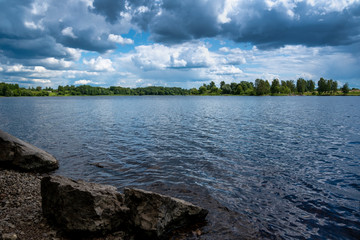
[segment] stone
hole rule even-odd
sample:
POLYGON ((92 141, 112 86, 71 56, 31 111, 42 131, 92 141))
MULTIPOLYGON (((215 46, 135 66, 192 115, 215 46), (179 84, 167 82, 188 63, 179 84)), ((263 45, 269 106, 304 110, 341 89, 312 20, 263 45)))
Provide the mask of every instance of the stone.
POLYGON ((3 131, 0 130, 0 166, 9 168, 18 169, 22 171, 41 172, 47 172, 52 171, 58 168, 58 162, 53 156, 46 152, 3 131))
POLYGON ((130 221, 132 225, 146 236, 150 238, 161 238, 173 230, 177 228, 190 226, 196 223, 205 221, 205 218, 208 213, 208 211, 183 200, 139 189, 135 189, 125 188, 124 192, 125 196, 125 203, 130 210, 130 221))
POLYGON ((60 227, 66 232, 76 234, 103 234, 114 231, 125 225, 125 220, 127 219, 128 209, 123 205, 124 197, 113 186, 103 185, 81 181, 75 181, 65 177, 59 176, 45 176, 41 182, 41 190, 43 215, 51 222, 60 227))
POLYGON ((17 235, 14 233, 5 233, 3 234, 2 235, 2 240, 14 240, 18 239, 17 235))

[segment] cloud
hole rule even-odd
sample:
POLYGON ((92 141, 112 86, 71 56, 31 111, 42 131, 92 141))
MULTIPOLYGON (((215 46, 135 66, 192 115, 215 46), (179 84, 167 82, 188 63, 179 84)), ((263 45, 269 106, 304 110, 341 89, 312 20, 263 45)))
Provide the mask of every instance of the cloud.
POLYGON ((10 66, 7 68, 6 72, 19 72, 23 71, 24 67, 23 65, 17 64, 18 65, 10 66))
POLYGON ((83 62, 86 65, 90 66, 93 70, 98 71, 113 71, 115 70, 112 65, 112 61, 109 59, 105 59, 100 56, 95 59, 96 58, 93 58, 89 60, 84 59, 83 62))
MULTIPOLYGON (((66 50, 69 48, 91 51, 102 53, 116 48, 116 44, 108 39, 110 32, 117 35, 129 30, 130 24, 125 22, 118 22, 115 24, 110 24, 106 22, 104 17, 92 12, 90 1, 83 1, 65 0, 60 2, 53 0, 41 1, 43 0, 31 0, 27 1, 12 1, 11 4, 6 1, 0 1, 0 7, 3 11, 0 15, 0 44, 1 54, 8 58, 15 59, 20 63, 22 59, 53 58, 69 60, 73 56, 66 50)), ((127 43, 130 40, 125 39, 127 43)))
POLYGON ((146 84, 170 86, 193 87, 206 82, 213 81, 218 82, 223 81, 231 82, 235 81, 244 75, 241 69, 242 65, 238 63, 235 64, 235 58, 244 57, 244 54, 237 52, 237 55, 232 53, 225 54, 219 51, 211 51, 208 44, 201 41, 196 41, 192 42, 168 46, 161 44, 144 45, 135 47, 135 50, 115 59, 114 64, 117 72, 127 71, 126 79, 118 84, 132 87, 139 86, 146 86, 146 84), (138 82, 139 78, 143 81, 138 82))
POLYGON ((143 46, 139 46, 135 47, 136 53, 132 55, 131 59, 134 64, 139 67, 145 71, 149 71, 153 70, 169 68, 203 68, 208 67, 215 64, 215 55, 213 55, 203 43, 199 42, 197 43, 187 43, 176 45, 171 46, 167 46, 160 44, 147 45, 143 46))
POLYGON ((43 84, 47 83, 51 83, 51 81, 50 80, 42 79, 32 79, 32 82, 37 83, 43 83, 43 84))
POLYGON ((119 0, 115 1, 111 0, 94 0, 92 6, 93 4, 93 8, 92 11, 98 14, 100 14, 106 17, 106 20, 110 22, 111 23, 115 23, 120 17, 120 12, 124 10, 125 8, 125 0, 119 0))
POLYGON ((131 39, 127 38, 123 38, 122 36, 113 34, 109 34, 108 39, 110 41, 121 44, 122 45, 128 44, 132 44, 135 42, 131 39))
POLYGON ((289 45, 280 48, 264 50, 255 47, 245 49, 226 47, 211 51, 209 45, 199 41, 168 46, 161 44, 155 44, 136 47, 134 52, 130 52, 114 59, 114 67, 117 72, 128 71, 128 73, 119 84, 126 86, 144 86, 148 83, 155 85, 166 85, 186 87, 199 86, 203 83, 213 81, 218 84, 222 81, 228 82, 253 81, 257 78, 266 79, 270 81, 276 78, 283 80, 295 80, 300 77, 317 81, 320 77, 331 78, 340 82, 349 82, 356 85, 358 80, 355 76, 360 76, 360 69, 356 67, 360 64, 360 59, 346 49, 341 51, 336 47, 331 46, 325 47, 308 47, 301 45, 289 45), (140 78, 142 82, 135 82, 140 78))
POLYGON ((61 32, 63 36, 65 36, 70 37, 75 39, 76 38, 77 38, 73 32, 73 28, 71 27, 68 27, 64 28, 61 32))
POLYGON ((73 83, 76 85, 86 85, 94 82, 90 81, 92 80, 78 80, 73 83))
POLYGON ((170 44, 184 42, 189 40, 215 36, 239 42, 249 42, 263 49, 282 47, 286 45, 331 46, 348 45, 359 41, 360 29, 360 20, 359 15, 360 1, 316 1, 308 0, 304 1, 292 0, 266 0, 252 1, 230 0, 219 1, 215 0, 201 0, 197 1, 187 0, 180 1, 164 0, 159 4, 144 5, 150 10, 143 12, 139 12, 133 15, 132 21, 143 29, 151 32, 151 38, 157 42, 170 44))
POLYGON ((60 85, 73 84, 77 81, 86 80, 94 84, 98 82, 97 78, 107 79, 105 84, 134 86, 151 84, 156 85, 194 86, 210 80, 232 82, 240 79, 252 81, 257 77, 268 78, 276 76, 283 79, 293 79, 299 76, 311 77, 316 80, 320 76, 336 79, 358 85, 360 50, 360 0, 258 0, 254 1, 236 0, 153 0, 122 0, 118 1, 106 0, 17 0, 15 1, 0 1, 0 75, 3 81, 34 83, 33 79, 43 79, 49 85, 60 85))

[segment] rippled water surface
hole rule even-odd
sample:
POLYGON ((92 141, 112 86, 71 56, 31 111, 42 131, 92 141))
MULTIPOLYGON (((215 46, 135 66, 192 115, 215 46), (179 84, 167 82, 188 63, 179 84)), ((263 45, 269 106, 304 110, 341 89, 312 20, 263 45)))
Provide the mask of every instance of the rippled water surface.
POLYGON ((115 185, 120 189, 129 186, 153 190, 186 199, 209 209, 208 225, 203 228, 202 239, 237 239, 241 238, 300 239, 360 239, 360 97, 354 97, 164 97, 143 97, 0 98, 0 128, 53 154, 60 162, 60 168, 56 173, 75 178, 115 185), (103 168, 96 167, 92 164, 100 164, 103 168))

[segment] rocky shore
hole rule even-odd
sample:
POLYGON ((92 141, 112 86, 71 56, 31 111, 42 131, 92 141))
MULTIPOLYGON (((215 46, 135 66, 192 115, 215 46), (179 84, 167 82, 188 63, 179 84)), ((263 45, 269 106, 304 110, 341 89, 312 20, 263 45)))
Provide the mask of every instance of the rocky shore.
MULTIPOLYGON (((22 240, 66 240, 75 239, 69 236, 61 229, 50 225, 43 215, 42 210, 41 184, 42 174, 36 173, 26 173, 0 168, 0 240, 13 240, 17 239, 22 240)), ((103 236, 87 236, 82 239, 97 240, 134 239, 134 236, 124 231, 116 231, 103 236)), ((191 229, 187 229, 174 232, 173 239, 198 239, 201 235, 201 230, 196 228, 191 229)), ((76 239, 81 239, 81 236, 77 235, 76 239)))
POLYGON ((33 173, 21 173, 11 170, 0 169, 0 238, 4 239, 47 239, 64 239, 58 237, 57 231, 49 226, 42 215, 40 187, 41 175, 33 173))
MULTIPOLYGON (((19 172, 12 170, 8 170, 0 168, 0 240, 13 240, 17 239, 22 240, 67 240, 72 238, 68 236, 65 236, 61 229, 58 229, 51 226, 43 216, 42 211, 40 186, 43 175, 36 173, 29 173, 19 172)), ((100 237, 91 237, 87 236, 86 239, 95 240, 115 240, 124 239, 126 236, 125 232, 120 231, 100 237)))
POLYGON ((138 189, 125 188, 123 193, 118 192, 115 187, 71 179, 61 176, 42 174, 58 168, 58 161, 51 155, 36 147, 0 130, 0 240, 33 239, 129 239, 179 239, 200 236, 202 232, 198 229, 191 232, 189 227, 193 228, 198 224, 204 222, 208 211, 183 200, 149 191, 138 189), (187 230, 181 232, 182 228, 187 230))

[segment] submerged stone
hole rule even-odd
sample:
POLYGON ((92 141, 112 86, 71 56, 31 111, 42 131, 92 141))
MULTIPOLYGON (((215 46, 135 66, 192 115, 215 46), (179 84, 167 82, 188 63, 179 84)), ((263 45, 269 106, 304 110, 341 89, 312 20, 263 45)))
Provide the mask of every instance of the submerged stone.
POLYGON ((204 221, 208 211, 183 200, 171 197, 148 191, 137 189, 131 189, 127 188, 124 190, 125 198, 125 203, 130 210, 130 218, 131 224, 145 235, 152 238, 159 238, 177 228, 189 226, 199 222, 204 221))

